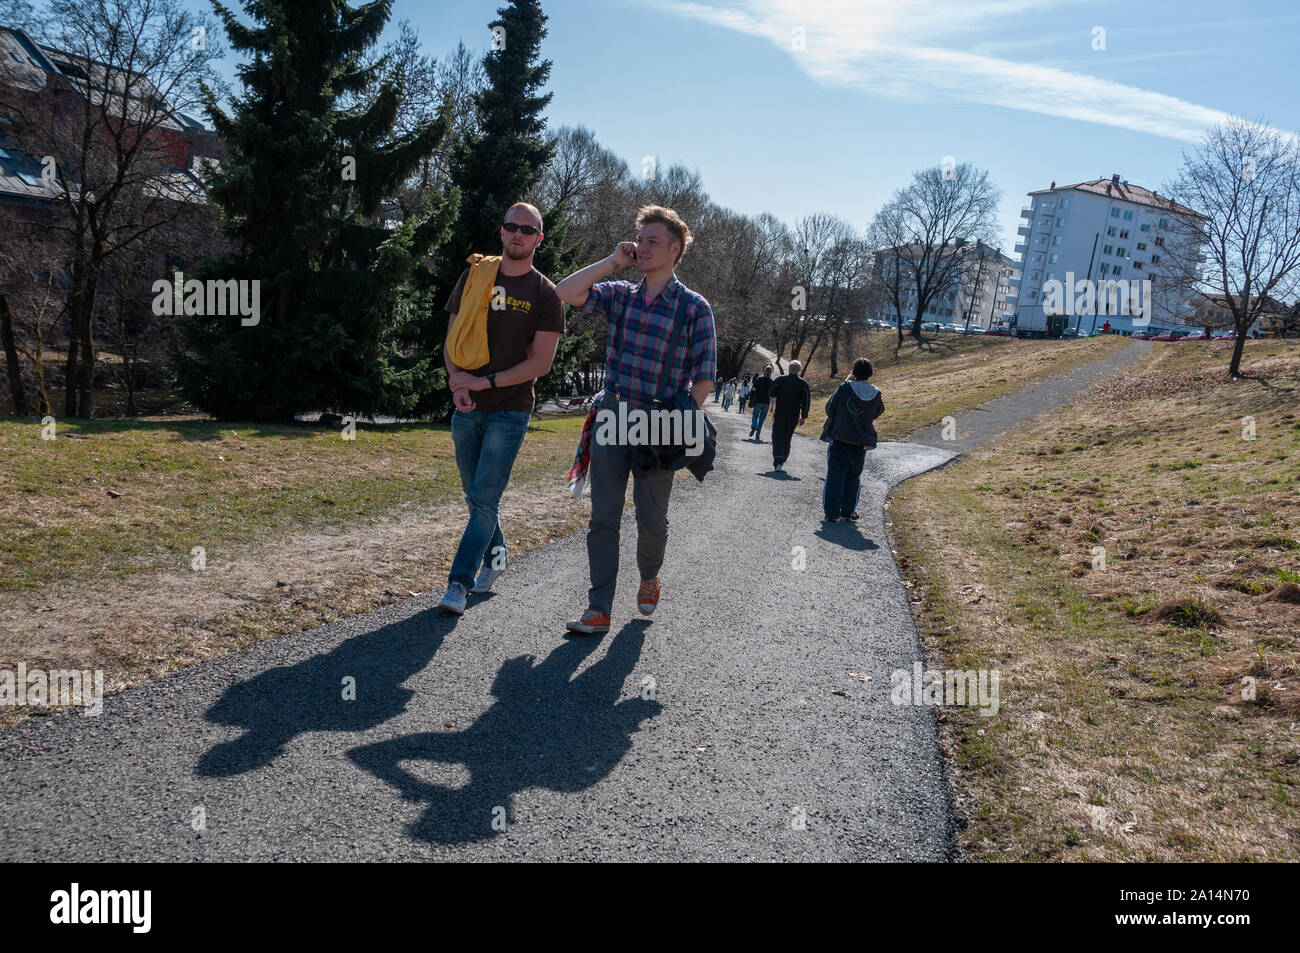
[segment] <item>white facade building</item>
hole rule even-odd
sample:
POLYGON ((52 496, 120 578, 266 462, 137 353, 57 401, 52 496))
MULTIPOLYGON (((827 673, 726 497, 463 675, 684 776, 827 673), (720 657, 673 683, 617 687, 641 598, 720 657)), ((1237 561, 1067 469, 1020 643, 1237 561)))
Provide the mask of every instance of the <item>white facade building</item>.
POLYGON ((1017 334, 1059 336, 1064 329, 1101 330, 1108 320, 1114 333, 1183 327, 1192 307, 1176 279, 1181 261, 1184 268, 1190 256, 1181 246, 1170 253, 1170 242, 1187 242, 1186 220, 1203 216, 1147 189, 1127 183, 1116 174, 1109 178, 1029 192, 1032 204, 1020 212, 1027 221, 1018 228, 1021 278, 1011 280, 1017 334), (1082 295, 1083 284, 1090 283, 1096 294, 1082 295))
MULTIPOLYGON (((963 246, 961 276, 930 301, 922 320, 966 326, 968 316, 970 326, 985 328, 1006 326, 1014 315, 1014 281, 1021 274, 1016 262, 995 248, 977 242, 963 246)), ((905 325, 912 320, 915 312, 917 292, 914 286, 903 293, 903 316, 905 325)), ((893 304, 887 295, 883 295, 878 313, 873 317, 893 323, 896 319, 893 304)), ((894 263, 887 252, 878 252, 876 256, 876 273, 879 279, 894 263)))

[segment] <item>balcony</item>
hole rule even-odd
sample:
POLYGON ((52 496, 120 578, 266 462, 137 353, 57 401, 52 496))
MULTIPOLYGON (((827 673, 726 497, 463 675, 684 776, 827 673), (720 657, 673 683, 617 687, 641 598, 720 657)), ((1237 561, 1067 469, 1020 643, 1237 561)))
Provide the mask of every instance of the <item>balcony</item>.
POLYGON ((1022 254, 1026 252, 1027 248, 1026 243, 1017 243, 1014 247, 1014 253, 1018 254, 1022 254))
POLYGON ((1008 286, 1012 288, 1020 288, 1022 279, 1018 277, 1015 277, 1008 280, 1008 286))
POLYGON ((1030 234, 1031 230, 1031 225, 1026 224, 1024 225, 1020 225, 1017 230, 1017 234, 1022 236, 1026 236, 1030 234))
POLYGON ((1033 218, 1033 207, 1026 207, 1021 209, 1020 214, 1020 218, 1033 218))

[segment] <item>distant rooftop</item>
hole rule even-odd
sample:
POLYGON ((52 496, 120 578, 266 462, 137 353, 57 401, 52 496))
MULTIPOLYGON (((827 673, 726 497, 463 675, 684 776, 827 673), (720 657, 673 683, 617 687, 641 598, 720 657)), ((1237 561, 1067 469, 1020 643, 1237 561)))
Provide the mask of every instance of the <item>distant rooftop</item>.
POLYGON ((1134 185, 1114 174, 1109 178, 1101 178, 1065 186, 1056 186, 1054 182, 1050 188, 1027 193, 1032 196, 1050 194, 1065 191, 1081 191, 1168 211, 1181 215, 1199 218, 1207 218, 1201 214, 1153 191, 1140 186, 1134 185))

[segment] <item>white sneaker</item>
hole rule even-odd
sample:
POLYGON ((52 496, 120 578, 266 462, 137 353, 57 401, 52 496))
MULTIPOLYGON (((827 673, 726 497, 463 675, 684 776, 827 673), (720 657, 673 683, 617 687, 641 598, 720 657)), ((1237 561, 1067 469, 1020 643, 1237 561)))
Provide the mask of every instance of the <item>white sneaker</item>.
POLYGON ((783 463, 775 463, 774 466, 774 470, 779 472, 783 470, 783 463))
POLYGON ((467 598, 467 592, 462 583, 452 582, 449 586, 444 596, 439 604, 439 608, 448 613, 458 615, 463 614, 466 608, 467 598))
POLYGON ((487 567, 483 567, 479 572, 474 585, 470 590, 471 593, 480 594, 490 592, 495 582, 501 575, 505 569, 495 569, 487 567))

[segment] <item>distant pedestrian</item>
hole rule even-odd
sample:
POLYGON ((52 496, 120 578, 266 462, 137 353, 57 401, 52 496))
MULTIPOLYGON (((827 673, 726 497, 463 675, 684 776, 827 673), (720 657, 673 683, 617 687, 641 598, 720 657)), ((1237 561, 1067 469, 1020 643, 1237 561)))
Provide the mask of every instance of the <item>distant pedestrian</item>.
POLYGON ((773 369, 770 364, 764 366, 762 374, 754 378, 750 395, 750 405, 752 409, 750 437, 755 438, 757 442, 761 442, 761 430, 770 408, 770 389, 773 382, 771 377, 773 369))
POLYGON ((740 386, 740 397, 738 411, 743 413, 751 390, 751 375, 745 374, 740 386))
POLYGON ((854 362, 852 377, 841 384, 826 404, 827 419, 820 439, 829 443, 827 454, 827 472, 823 493, 823 504, 826 521, 834 523, 841 519, 856 522, 859 517, 856 511, 866 450, 877 446, 877 434, 872 423, 884 412, 882 393, 868 381, 873 372, 872 363, 865 358, 854 362))
POLYGON ((773 382, 771 388, 773 427, 772 447, 773 451, 773 463, 775 471, 782 471, 791 449, 791 440, 794 430, 805 422, 810 408, 811 396, 809 386, 801 377, 802 365, 798 360, 789 362, 789 372, 773 382))
POLYGON ((723 390, 722 404, 724 412, 729 411, 731 403, 736 399, 737 387, 735 380, 733 379, 725 384, 723 390))

